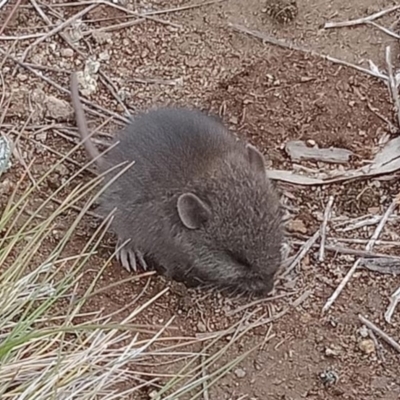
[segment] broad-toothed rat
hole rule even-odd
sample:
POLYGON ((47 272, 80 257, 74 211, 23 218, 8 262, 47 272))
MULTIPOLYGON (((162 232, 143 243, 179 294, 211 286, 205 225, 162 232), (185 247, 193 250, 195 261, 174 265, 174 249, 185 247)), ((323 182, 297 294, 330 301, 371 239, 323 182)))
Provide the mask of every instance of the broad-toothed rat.
MULTIPOLYGON (((118 256, 126 269, 136 269, 135 255, 139 254, 155 263, 169 277, 179 281, 202 284, 223 289, 230 289, 235 292, 265 295, 272 291, 275 274, 281 263, 281 249, 283 242, 283 228, 279 199, 267 176, 262 154, 252 146, 238 139, 218 120, 199 111, 174 108, 161 108, 138 116, 121 131, 117 135, 118 144, 98 160, 98 167, 102 173, 123 162, 134 163, 126 172, 115 180, 100 198, 100 215, 106 216, 115 209, 111 228, 118 235, 119 243, 130 241, 118 256)), ((100 155, 90 140, 82 107, 79 98, 76 75, 71 76, 71 91, 78 127, 89 156, 94 158, 100 155)), ((106 175, 106 183, 120 170, 116 170, 106 175)))

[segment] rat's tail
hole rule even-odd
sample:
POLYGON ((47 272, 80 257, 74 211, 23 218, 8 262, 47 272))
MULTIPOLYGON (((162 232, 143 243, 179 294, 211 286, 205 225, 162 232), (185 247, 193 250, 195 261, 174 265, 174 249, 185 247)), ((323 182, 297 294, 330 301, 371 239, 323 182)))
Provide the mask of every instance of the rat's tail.
POLYGON ((99 152, 93 143, 90 137, 82 104, 79 97, 78 83, 77 76, 75 72, 71 73, 70 84, 71 96, 72 104, 74 109, 77 127, 88 155, 91 159, 96 159, 97 164, 101 164, 101 157, 99 152))

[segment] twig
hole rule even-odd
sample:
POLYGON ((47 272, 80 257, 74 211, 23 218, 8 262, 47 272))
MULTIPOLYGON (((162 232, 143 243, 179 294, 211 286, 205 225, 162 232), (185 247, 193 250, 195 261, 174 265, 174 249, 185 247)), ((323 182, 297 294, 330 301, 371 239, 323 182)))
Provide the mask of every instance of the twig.
POLYGON ((183 11, 191 9, 203 7, 209 5, 220 3, 227 0, 210 0, 212 1, 208 1, 201 3, 200 3, 184 6, 168 9, 159 10, 155 11, 150 11, 143 14, 146 16, 163 14, 176 12, 183 11))
POLYGON ((358 316, 361 322, 375 333, 388 344, 393 347, 396 351, 400 353, 400 344, 399 344, 392 338, 384 332, 374 324, 367 319, 361 315, 358 316))
POLYGON ((203 385, 203 399, 206 400, 210 400, 210 398, 208 388, 207 379, 206 379, 208 375, 206 369, 206 357, 203 353, 200 359, 201 365, 201 369, 203 380, 202 387, 203 385))
POLYGON ((281 311, 271 316, 266 318, 262 317, 253 323, 249 325, 242 325, 236 329, 236 325, 225 330, 206 333, 200 333, 196 334, 196 338, 201 339, 199 340, 214 338, 214 337, 223 336, 229 335, 235 332, 239 333, 244 330, 248 330, 256 328, 270 323, 277 320, 282 317, 294 308, 296 308, 304 302, 312 293, 313 291, 307 290, 297 299, 291 303, 288 307, 281 311))
MULTIPOLYGON (((131 115, 129 111, 118 95, 117 90, 112 82, 106 75, 103 71, 100 70, 99 73, 101 79, 103 83, 108 89, 117 101, 124 109, 128 116, 131 115)), ((65 34, 61 32, 57 32, 60 37, 67 43, 67 45, 79 54, 85 59, 85 54, 76 47, 68 38, 65 34)), ((31 2, 38 13, 45 22, 50 26, 52 23, 51 21, 43 11, 37 3, 36 0, 31 0, 31 2)), ((69 75, 71 73, 66 71, 69 75)), ((29 65, 31 64, 26 64, 29 65)))
POLYGON ((387 34, 387 35, 396 39, 400 39, 400 35, 397 34, 391 30, 374 22, 369 22, 366 24, 371 25, 376 28, 387 34))
POLYGON ((316 56, 333 63, 349 67, 374 77, 387 81, 388 77, 385 75, 356 65, 327 55, 321 54, 309 49, 298 46, 290 42, 272 37, 264 33, 257 31, 248 29, 240 25, 234 24, 229 23, 229 26, 233 29, 239 32, 244 33, 250 36, 256 37, 264 42, 268 43, 284 48, 297 51, 316 56))
MULTIPOLYGON (((70 91, 34 69, 25 63, 8 55, 7 57, 13 61, 20 66, 28 70, 38 77, 57 89, 63 93, 70 95, 70 91)), ((84 104, 94 108, 109 116, 111 116, 119 121, 123 122, 124 124, 129 123, 129 119, 122 116, 114 112, 104 108, 83 98, 81 100, 84 104)), ((1 48, 0 53, 5 54, 1 48)), ((89 110, 92 112, 94 110, 89 110)), ((100 114, 95 114, 98 115, 100 114)))
POLYGON ((100 70, 99 72, 100 76, 100 79, 102 82, 107 88, 116 100, 121 106, 124 110, 126 114, 126 115, 131 116, 131 114, 129 110, 118 94, 117 89, 114 84, 111 80, 104 72, 100 70))
MULTIPOLYGON (((394 256, 383 253, 377 253, 370 251, 340 246, 332 245, 325 245, 325 250, 341 254, 350 255, 361 257, 365 259, 389 259, 395 261, 400 261, 400 256, 394 256)), ((357 239, 348 239, 349 242, 353 242, 361 244, 365 244, 369 242, 369 240, 357 239)), ((394 242, 376 241, 376 244, 384 244, 399 245, 399 243, 394 242)), ((293 240, 292 244, 300 245, 304 245, 304 242, 293 240)), ((342 241, 348 241, 345 239, 336 238, 333 240, 342 241)), ((311 247, 316 247, 320 245, 314 243, 311 247)))
POLYGON ((8 0, 0 0, 0 10, 7 4, 8 0))
POLYGON ((362 259, 361 266, 369 270, 374 272, 378 272, 383 274, 396 275, 400 275, 400 259, 395 259, 387 257, 388 258, 376 258, 362 259))
POLYGON ((400 301, 400 287, 392 294, 391 298, 390 303, 386 312, 385 313, 385 319, 390 325, 392 316, 397 306, 400 301))
POLYGON ((325 253, 324 255, 325 250, 326 230, 328 221, 330 217, 331 213, 332 205, 333 207, 334 197, 330 196, 325 210, 323 222, 321 226, 321 232, 320 230, 321 239, 319 257, 319 261, 323 263, 325 256, 325 253))
POLYGON ((378 357, 379 357, 382 362, 385 362, 385 357, 383 353, 383 347, 381 343, 378 340, 374 332, 370 329, 368 329, 368 334, 374 343, 377 350, 378 357))
POLYGON ((34 47, 53 35, 58 33, 77 19, 81 18, 83 16, 99 5, 100 4, 94 3, 74 15, 51 30, 46 34, 39 38, 37 40, 27 47, 22 56, 20 60, 22 62, 24 62, 27 56, 31 49, 35 48, 34 47))
MULTIPOLYGON (((22 0, 17 0, 16 3, 13 8, 10 12, 0 29, 0 35, 2 34, 10 21, 14 15, 20 5, 21 1, 22 0)), ((0 10, 2 6, 3 5, 0 5, 0 10)), ((3 6, 5 4, 4 2, 3 6)))
POLYGON ((281 275, 280 277, 281 279, 287 276, 297 265, 305 256, 308 252, 313 246, 316 242, 320 235, 320 230, 317 230, 312 237, 311 237, 303 244, 302 248, 298 253, 295 258, 287 268, 281 275))
POLYGON ((295 294, 297 292, 293 292, 291 293, 286 293, 279 295, 262 299, 256 300, 245 305, 239 307, 233 310, 226 312, 226 316, 231 316, 239 312, 241 312, 256 305, 276 300, 282 298, 290 296, 295 294))
POLYGON ((397 10, 398 9, 400 9, 400 5, 397 5, 392 7, 378 12, 373 14, 366 17, 340 22, 329 22, 325 23, 324 28, 325 29, 338 28, 342 27, 346 27, 358 25, 375 20, 387 14, 397 10))
MULTIPOLYGON (((361 262, 361 260, 359 257, 353 265, 337 288, 334 292, 328 299, 322 310, 323 313, 327 311, 331 307, 342 291, 348 282, 351 278, 361 262)), ((390 216, 393 212, 397 205, 398 200, 394 199, 383 216, 374 233, 369 241, 366 246, 366 251, 371 251, 383 228, 386 222, 390 216)))
POLYGON ((393 69, 391 58, 391 50, 390 46, 386 46, 386 61, 388 68, 388 78, 389 76, 388 84, 392 99, 396 109, 397 115, 398 128, 400 129, 400 104, 398 90, 395 79, 393 69))

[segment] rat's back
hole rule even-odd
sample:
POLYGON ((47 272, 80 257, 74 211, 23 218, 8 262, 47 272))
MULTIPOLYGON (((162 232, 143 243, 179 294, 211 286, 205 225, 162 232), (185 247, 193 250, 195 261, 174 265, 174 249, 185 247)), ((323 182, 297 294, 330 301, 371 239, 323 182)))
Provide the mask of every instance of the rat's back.
POLYGON ((122 162, 135 162, 131 170, 120 178, 125 184, 135 189, 137 194, 150 190, 159 193, 165 190, 182 189, 189 182, 213 168, 214 164, 220 161, 236 147, 236 140, 232 134, 228 132, 224 125, 215 118, 194 110, 173 108, 161 108, 141 115, 135 118, 117 137, 120 143, 116 146, 105 156, 106 164, 114 166, 122 162))

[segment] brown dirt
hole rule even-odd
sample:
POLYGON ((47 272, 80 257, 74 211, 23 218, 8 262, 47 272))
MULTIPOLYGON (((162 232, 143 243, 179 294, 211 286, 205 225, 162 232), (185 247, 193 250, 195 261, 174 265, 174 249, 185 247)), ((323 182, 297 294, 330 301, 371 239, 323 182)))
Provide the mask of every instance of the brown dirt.
MULTIPOLYGON (((393 5, 393 1, 359 0, 305 0, 297 4, 298 14, 284 21, 275 20, 264 2, 252 0, 229 0, 221 3, 159 16, 182 26, 181 30, 167 24, 148 21, 115 31, 108 42, 96 41, 90 34, 80 44, 80 51, 97 57, 105 55, 100 67, 114 83, 128 108, 135 110, 166 104, 190 105, 221 112, 227 124, 237 133, 245 136, 267 154, 274 168, 293 169, 284 149, 285 142, 293 139, 312 140, 321 147, 337 146, 352 150, 355 155, 346 168, 359 166, 373 157, 388 126, 376 113, 395 123, 387 88, 381 82, 348 68, 329 63, 318 58, 265 45, 256 40, 234 32, 227 27, 227 22, 238 23, 294 41, 320 52, 355 63, 371 59, 379 66, 384 66, 384 48, 392 40, 373 28, 364 26, 327 31, 319 29, 325 21, 357 18, 393 5), (182 80, 182 86, 142 82, 147 79, 182 80)), ((379 399, 392 400, 400 398, 399 355, 384 343, 381 351, 385 360, 381 360, 377 351, 367 355, 361 351, 358 314, 363 314, 399 341, 400 311, 395 314, 393 324, 385 324, 383 317, 390 295, 400 284, 400 278, 359 270, 327 315, 321 317, 321 309, 353 263, 352 257, 329 253, 325 262, 319 263, 317 252, 311 251, 296 271, 297 282, 294 288, 278 286, 277 293, 287 293, 287 297, 273 301, 256 312, 258 316, 267 311, 277 313, 308 289, 314 292, 302 305, 269 326, 256 329, 242 339, 225 357, 229 360, 263 340, 268 330, 275 335, 263 348, 250 355, 240 366, 240 371, 232 372, 210 390, 210 398, 218 400, 258 399, 379 399), (326 370, 334 370, 339 376, 339 382, 325 387, 319 375, 326 370)), ((279 188, 289 193, 293 220, 303 228, 293 231, 293 238, 301 239, 318 229, 329 195, 335 195, 334 217, 354 218, 368 214, 383 213, 400 189, 399 178, 390 181, 378 180, 311 188, 304 188, 281 184, 279 188)), ((233 300, 188 289, 155 276, 144 293, 143 300, 170 285, 170 292, 150 308, 141 322, 158 326, 173 316, 180 335, 224 329, 243 315, 228 316, 230 311, 246 303, 245 299, 233 300)), ((11 124, 17 132, 32 111, 28 101, 31 90, 39 88, 69 102, 66 96, 22 68, 18 68, 15 79, 11 77, 15 65, 8 61, 2 67, 8 99, 12 91, 13 99, 3 124, 11 124)), ((43 73, 66 88, 69 70, 82 68, 84 59, 75 53, 71 58, 63 50, 68 47, 56 36, 33 48, 26 61, 46 66, 43 73)), ((88 309, 103 308, 109 313, 119 310, 143 290, 145 279, 122 284, 95 297, 88 305, 88 309)), ((27 161, 36 156, 33 178, 37 179, 58 157, 35 141, 38 128, 28 127, 20 141, 27 161)), ((3 35, 16 35, 44 31, 43 24, 27 2, 23 3, 3 35)), ((125 21, 121 12, 101 6, 90 13, 87 24, 92 29, 125 21), (108 21, 93 21, 101 18, 116 18, 108 21)), ((69 178, 77 169, 76 163, 66 162, 57 175, 48 179, 42 189, 43 199, 58 185, 59 180, 69 178)), ((101 253, 91 260, 86 276, 88 285, 104 259, 112 253, 113 237, 106 237, 101 253)), ((124 111, 103 84, 90 100, 119 113, 124 111)), ((105 272, 96 289, 130 277, 115 261, 105 272)), ((48 147, 64 154, 72 145, 50 128, 42 142, 48 147)), ((93 231, 97 223, 89 217, 79 229, 69 251, 72 255, 93 231)), ((59 15, 63 21, 78 11, 79 7, 54 7, 55 1, 45 1, 47 13, 55 23, 59 15)), ((369 239, 375 226, 343 234, 332 226, 328 236, 352 239, 369 239)), ((399 241, 399 218, 387 223, 381 239, 399 241)), ((74 220, 75 212, 69 212, 59 223, 55 232, 65 231, 74 220)), ((147 7, 165 8, 165 1, 136 1, 139 12, 147 7)), ((49 125, 54 121, 37 109, 35 125, 49 125)), ((17 165, 5 177, 14 183, 25 170, 17 165)), ((398 245, 389 247, 375 246, 377 252, 400 253, 398 245)), ((14 50, 19 56, 28 43, 19 40, 14 50)), ((193 3, 185 1, 168 1, 169 8, 193 3)), ((82 163, 85 157, 82 152, 73 156, 75 162, 82 163)), ((116 317, 120 320, 129 313, 129 308, 116 317)), ((386 17, 381 20, 388 26, 394 19, 386 17)), ((107 125, 102 131, 112 132, 114 128, 107 125)), ((322 170, 334 167, 318 163, 322 170)), ((148 399, 146 391, 136 398, 148 399)), ((58 123, 74 125, 67 119, 58 123)), ((93 125, 100 125, 101 120, 92 120, 93 125)), ((346 243, 355 249, 363 246, 346 243)), ((13 1, 4 10, 9 12, 13 1)))

